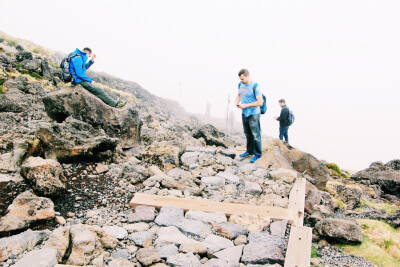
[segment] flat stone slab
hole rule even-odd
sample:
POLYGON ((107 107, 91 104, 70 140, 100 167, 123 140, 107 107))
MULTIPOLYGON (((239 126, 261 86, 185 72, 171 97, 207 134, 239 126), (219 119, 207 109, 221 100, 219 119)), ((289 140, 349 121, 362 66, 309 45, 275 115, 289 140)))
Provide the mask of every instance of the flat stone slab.
POLYGON ((234 244, 231 240, 212 234, 208 236, 207 236, 203 242, 202 243, 206 245, 208 250, 209 253, 210 251, 210 254, 214 254, 214 253, 226 248, 235 246, 234 245, 234 244))
POLYGON ((123 226, 122 227, 130 233, 143 231, 147 231, 150 227, 149 224, 142 222, 138 222, 140 223, 127 224, 123 224, 123 226))
POLYGON ((56 265, 57 263, 57 251, 54 249, 47 248, 43 248, 39 250, 34 250, 26 254, 14 265, 12 266, 19 267, 52 267, 56 265))
POLYGON ((279 236, 282 238, 284 238, 286 231, 288 220, 281 220, 279 221, 275 221, 270 224, 270 231, 272 235, 279 236))
POLYGON ((239 167, 239 171, 245 175, 249 175, 253 173, 252 172, 256 170, 257 168, 256 166, 250 163, 246 164, 245 164, 239 167))
POLYGON ((223 259, 218 259, 214 258, 209 260, 201 266, 206 267, 238 267, 239 265, 234 264, 227 260, 223 259))
POLYGON ((237 176, 231 173, 227 172, 219 172, 216 176, 220 177, 226 180, 224 181, 229 184, 230 183, 231 183, 235 184, 240 182, 240 178, 237 176))
POLYGON ((157 246, 155 247, 160 257, 165 259, 170 256, 175 255, 179 253, 178 248, 177 246, 173 244, 168 244, 170 245, 165 245, 157 246))
POLYGON ((221 178, 222 177, 213 176, 209 176, 207 177, 202 177, 201 179, 202 183, 203 183, 210 186, 215 187, 219 187, 225 184, 225 179, 221 178))
POLYGON ((158 236, 154 243, 156 245, 178 244, 182 244, 195 242, 186 236, 181 232, 180 232, 178 228, 174 226, 169 226, 171 227, 161 227, 157 232, 157 236, 158 236))
POLYGON ((284 262, 284 258, 282 254, 282 249, 275 245, 270 243, 251 243, 244 246, 241 261, 246 264, 271 264, 278 263, 280 264, 284 262))
POLYGON ((246 235, 249 233, 248 232, 247 228, 242 225, 229 222, 220 222, 222 223, 218 223, 213 226, 215 230, 221 234, 221 235, 226 237, 230 239, 233 239, 240 235, 246 235))
POLYGON ((139 205, 135 207, 135 211, 134 212, 127 215, 127 219, 129 223, 142 222, 150 222, 154 221, 155 215, 155 208, 150 206, 139 205))
POLYGON ((148 266, 154 263, 161 261, 161 258, 154 247, 150 247, 146 248, 143 248, 139 249, 136 255, 136 257, 141 264, 145 266, 148 266))
POLYGON ((221 222, 226 222, 227 220, 227 218, 224 213, 213 213, 200 211, 190 210, 186 212, 185 216, 187 219, 191 219, 201 221, 207 223, 215 224, 221 222))
POLYGON ((255 233, 250 233, 248 236, 248 243, 263 243, 272 244, 278 246, 283 246, 283 241, 281 237, 279 236, 271 235, 267 233, 261 232, 253 232, 255 233))
POLYGON ((192 253, 182 254, 184 253, 180 253, 178 254, 169 256, 166 261, 167 265, 171 266, 180 267, 185 266, 189 267, 194 267, 201 266, 201 263, 199 259, 192 253))
POLYGON ((240 262, 240 257, 241 259, 243 249, 243 245, 239 245, 241 246, 236 246, 227 248, 220 251, 213 255, 220 259, 228 260, 229 262, 234 264, 234 266, 239 266, 240 262))
POLYGON ((181 160, 184 165, 189 166, 192 164, 193 164, 197 163, 199 154, 199 152, 186 152, 181 156, 181 160))
POLYGON ((116 226, 103 226, 102 229, 109 234, 120 240, 125 239, 128 235, 128 234, 127 230, 122 227, 116 226))
POLYGON ((174 225, 177 227, 183 232, 187 234, 195 235, 199 237, 203 237, 203 238, 211 234, 211 226, 208 225, 200 221, 189 219, 182 219, 182 220, 178 222, 178 223, 174 225))
POLYGON ((253 195, 259 195, 262 193, 262 189, 260 185, 258 183, 247 181, 243 181, 243 182, 239 187, 239 191, 246 194, 253 195))
POLYGON ((156 218, 155 221, 158 225, 163 226, 172 226, 176 224, 178 222, 184 219, 184 211, 181 209, 173 207, 162 207, 159 214, 156 218))

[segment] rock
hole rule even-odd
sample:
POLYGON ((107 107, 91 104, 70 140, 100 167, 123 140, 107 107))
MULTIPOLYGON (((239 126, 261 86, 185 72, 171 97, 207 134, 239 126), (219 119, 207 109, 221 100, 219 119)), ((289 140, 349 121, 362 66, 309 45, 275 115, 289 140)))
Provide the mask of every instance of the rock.
POLYGON ((134 267, 135 265, 133 263, 126 259, 120 258, 116 259, 113 259, 113 260, 109 262, 107 266, 110 267, 134 267))
POLYGON ((137 223, 131 224, 123 224, 123 226, 122 227, 128 231, 128 233, 140 232, 141 231, 146 231, 150 228, 149 224, 141 222, 137 223))
POLYGON ((276 246, 281 247, 283 246, 283 241, 281 237, 279 236, 270 235, 270 234, 263 232, 259 232, 257 233, 250 233, 248 237, 248 240, 249 244, 252 243, 257 243, 272 244, 276 246))
POLYGON ((229 184, 229 183, 236 184, 240 182, 240 178, 237 176, 231 173, 227 172, 219 172, 216 176, 220 177, 226 180, 224 181, 229 184))
POLYGON ((182 219, 182 220, 176 223, 175 226, 177 227, 183 232, 187 234, 195 235, 203 238, 211 234, 211 227, 200 221, 189 219, 182 219))
MULTIPOLYGON (((19 171, 19 167, 23 160, 28 150, 28 143, 23 140, 16 140, 12 144, 14 148, 11 152, 2 154, 0 154, 0 171, 4 173, 11 173, 19 171)), ((1 111, 1 102, 0 104, 0 113, 1 111)), ((1 100, 4 97, 2 96, 1 100)))
POLYGON ((128 235, 127 229, 126 231, 123 227, 115 226, 103 226, 103 228, 102 229, 110 235, 113 236, 119 240, 125 239, 128 235))
POLYGON ((289 201, 287 197, 283 197, 279 195, 272 193, 271 194, 263 195, 260 196, 260 200, 262 205, 267 206, 274 206, 286 208, 288 205, 289 201))
POLYGON ((185 216, 187 219, 191 219, 201 221, 205 223, 209 223, 214 224, 221 222, 225 222, 228 220, 227 219, 224 213, 211 213, 200 211, 190 210, 186 212, 185 216))
POLYGON ((269 226, 270 222, 270 218, 266 216, 260 215, 250 215, 252 214, 236 215, 235 214, 230 216, 229 221, 229 222, 242 225, 247 228, 249 232, 261 232, 269 226))
POLYGON ((207 145, 211 146, 215 145, 216 146, 221 146, 227 148, 227 143, 226 145, 223 139, 225 135, 225 134, 219 131, 213 126, 210 124, 206 124, 194 131, 193 136, 195 138, 203 138, 205 141, 207 145))
POLYGON ((112 253, 111 256, 112 258, 116 259, 120 258, 127 259, 130 257, 129 252, 129 250, 127 249, 118 249, 112 253))
POLYGON ((16 54, 16 59, 19 63, 20 62, 24 60, 32 60, 33 58, 32 53, 27 51, 22 51, 16 54))
POLYGON ((161 261, 161 258, 154 247, 149 247, 147 248, 143 248, 139 249, 136 255, 136 257, 140 263, 144 265, 144 266, 148 266, 154 263, 161 261))
POLYGON ((0 218, 0 233, 5 232, 11 232, 15 230, 24 229, 30 226, 31 223, 42 220, 47 220, 51 219, 55 217, 54 204, 50 199, 36 196, 30 191, 26 191, 17 196, 7 210, 7 214, 0 218))
POLYGON ((128 214, 127 218, 129 223, 140 222, 150 222, 154 221, 155 215, 155 209, 154 207, 146 206, 142 206, 138 205, 140 206, 135 206, 135 209, 134 213, 132 213, 128 214))
POLYGON ((320 236, 326 237, 335 241, 340 242, 352 244, 357 244, 363 242, 363 237, 361 231, 361 226, 355 221, 350 220, 329 218, 325 218, 320 221, 315 225, 315 229, 320 236))
POLYGON ((225 184, 225 180, 222 178, 214 176, 210 176, 212 177, 202 177, 201 180, 203 184, 213 187, 220 187, 224 185, 225 184))
POLYGON ((122 148, 131 148, 138 144, 140 136, 140 131, 142 124, 137 111, 130 108, 118 109, 113 108, 105 104, 98 98, 80 86, 74 87, 66 87, 54 92, 50 93, 43 98, 43 102, 47 113, 49 117, 56 121, 61 122, 70 116, 78 120, 88 123, 94 127, 100 127, 111 137, 119 138, 121 143, 122 148))
POLYGON ((236 157, 236 151, 233 149, 225 149, 221 150, 218 152, 225 156, 229 157, 233 159, 236 157))
POLYGON ((241 261, 246 264, 263 264, 270 263, 268 264, 278 263, 283 264, 284 258, 282 254, 282 250, 277 246, 273 244, 267 243, 250 243, 244 246, 241 261))
POLYGON ((44 159, 40 157, 29 157, 21 167, 21 172, 22 176, 28 180, 31 184, 35 192, 41 195, 48 196, 56 196, 65 191, 65 186, 62 180, 65 180, 61 164, 56 161, 52 159, 44 159))
POLYGON ((19 267, 24 267, 28 266, 33 267, 52 267, 56 265, 57 263, 57 251, 54 249, 46 248, 42 248, 42 249, 29 252, 25 255, 14 265, 12 266, 19 267))
POLYGON ((368 181, 372 185, 379 185, 385 193, 395 195, 400 199, 400 159, 395 159, 384 164, 381 162, 375 162, 370 165, 367 169, 363 170, 351 175, 351 179, 358 181, 364 181, 362 180, 368 181))
POLYGON ((235 246, 238 246, 243 245, 247 243, 247 237, 244 235, 239 235, 234 241, 235 246))
POLYGON ((230 262, 230 261, 223 259, 218 259, 214 258, 209 260, 201 266, 206 267, 218 267, 222 266, 227 267, 236 267, 240 265, 235 265, 235 264, 230 262))
POLYGON ((188 243, 194 242, 193 241, 180 232, 178 228, 174 226, 169 226, 171 227, 161 227, 157 232, 157 236, 158 236, 154 243, 156 245, 179 244, 183 244, 188 243))
POLYGON ((12 202, 15 197, 22 192, 26 190, 27 186, 23 184, 24 179, 18 174, 13 175, 11 174, 1 174, 0 172, 0 199, 3 201, 0 201, 0 215, 2 215, 7 208, 12 202))
POLYGON ((184 210, 173 207, 162 207, 159 214, 156 218, 155 221, 158 225, 163 226, 171 226, 184 219, 184 216, 183 211, 184 210))
POLYGON ((68 227, 62 227, 55 229, 51 234, 48 241, 46 243, 44 247, 47 248, 55 249, 57 252, 57 262, 62 262, 62 260, 67 251, 69 245, 70 239, 69 233, 70 228, 68 227))
POLYGON ((229 166, 233 164, 233 159, 229 157, 218 154, 217 153, 215 161, 217 164, 221 164, 227 166, 229 166))
POLYGON ((269 176, 270 175, 272 179, 276 180, 280 180, 284 178, 289 179, 291 179, 290 180, 292 184, 293 180, 297 178, 297 172, 289 169, 285 169, 282 168, 275 170, 269 172, 269 176))
POLYGON ((181 156, 181 160, 184 165, 189 166, 189 165, 197 163, 199 154, 198 152, 186 152, 181 156))
MULTIPOLYGON (((128 161, 123 163, 120 165, 113 166, 113 168, 118 168, 119 176, 120 177, 128 181, 132 184, 136 184, 141 182, 145 180, 148 176, 148 170, 144 167, 132 161, 128 161)), ((150 208, 146 209, 147 208, 139 208, 139 212, 141 210, 149 211, 149 214, 152 214, 150 208)))
POLYGON ((270 224, 270 231, 272 235, 279 236, 282 238, 284 238, 287 226, 288 220, 282 220, 278 221, 275 221, 270 224))
POLYGON ((201 266, 201 264, 199 260, 193 253, 189 253, 185 254, 179 253, 179 254, 168 256, 166 261, 167 265, 172 266, 178 267, 179 266, 189 266, 194 267, 201 266))
POLYGON ((247 164, 241 165, 238 170, 240 172, 245 175, 249 175, 253 173, 252 172, 256 170, 257 168, 254 164, 248 163, 247 164))
POLYGON ((60 216, 56 216, 55 218, 55 222, 61 225, 65 225, 66 223, 66 221, 64 217, 60 216))
POLYGON ((253 195, 259 195, 262 193, 262 189, 260 185, 258 183, 247 181, 243 181, 239 187, 239 191, 246 194, 253 195))
POLYGON ((304 153, 301 157, 293 161, 292 164, 293 168, 297 171, 301 173, 305 173, 311 176, 315 179, 315 186, 320 190, 324 190, 327 182, 330 176, 329 173, 328 169, 326 167, 324 162, 320 161, 315 157, 312 155, 308 153, 304 153))
POLYGON ((28 70, 32 72, 40 72, 41 62, 41 60, 39 59, 34 59, 30 60, 25 60, 21 62, 22 68, 28 70))
POLYGON ((203 242, 202 243, 207 246, 208 251, 210 254, 214 254, 214 253, 226 248, 231 247, 235 246, 234 245, 232 241, 222 237, 211 234, 212 235, 207 236, 203 242))
POLYGON ((136 245, 143 247, 146 247, 144 248, 151 246, 153 241, 154 235, 152 232, 146 231, 140 231, 142 232, 137 232, 133 233, 128 236, 129 240, 133 241, 136 245))
POLYGON ((101 163, 98 163, 95 169, 98 174, 100 174, 104 173, 108 171, 108 166, 101 163))
POLYGON ((230 222, 220 222, 222 223, 218 223, 213 226, 215 231, 216 231, 222 235, 230 239, 233 239, 240 235, 246 235, 249 233, 248 232, 247 228, 239 224, 235 224, 230 222))
POLYGON ((103 130, 95 129, 91 125, 69 117, 61 123, 58 123, 42 125, 36 132, 36 136, 43 144, 45 155, 47 159, 54 159, 62 163, 68 163, 90 159, 97 160, 102 160, 110 158, 112 155, 112 151, 114 151, 119 140, 116 138, 111 138, 105 134, 103 130))
POLYGON ((154 247, 156 248, 157 252, 161 258, 165 259, 169 256, 178 254, 178 248, 177 246, 173 244, 168 244, 170 245, 163 245, 154 247))
POLYGON ((179 248, 179 252, 187 253, 202 254, 206 254, 207 250, 207 247, 203 244, 199 242, 194 242, 196 243, 189 243, 181 244, 179 248))
POLYGON ((220 251, 214 254, 214 256, 220 259, 224 259, 227 260, 235 266, 239 266, 239 262, 242 255, 243 245, 239 245, 239 246, 230 247, 220 251))
POLYGON ((7 260, 9 256, 13 255, 17 256, 21 254, 26 251, 27 252, 31 251, 35 246, 40 244, 44 241, 48 239, 51 232, 47 230, 45 231, 32 231, 28 230, 19 234, 8 237, 0 238, 0 262, 7 260))
POLYGON ((256 169, 258 170, 253 171, 253 175, 258 178, 263 179, 267 178, 267 177, 269 174, 269 170, 268 170, 261 168, 256 169))
POLYGON ((352 210, 360 206, 360 202, 361 198, 363 192, 361 188, 357 186, 353 185, 348 185, 344 188, 346 189, 340 194, 343 196, 343 199, 346 204, 346 208, 350 210, 352 210))

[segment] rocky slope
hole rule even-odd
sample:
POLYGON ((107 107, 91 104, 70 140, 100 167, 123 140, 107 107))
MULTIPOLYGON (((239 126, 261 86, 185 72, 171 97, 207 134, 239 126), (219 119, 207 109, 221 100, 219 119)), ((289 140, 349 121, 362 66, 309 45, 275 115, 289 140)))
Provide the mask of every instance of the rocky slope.
MULTIPOLYGON (((3 34, 0 41, 0 266, 53 266, 60 264, 86 266, 283 266, 290 226, 286 221, 271 221, 268 217, 244 215, 228 217, 224 214, 189 211, 166 207, 159 210, 142 206, 132 210, 127 204, 136 192, 183 198, 199 198, 225 202, 284 207, 288 206, 288 196, 295 179, 302 176, 307 179, 305 224, 314 227, 314 265, 331 266, 375 266, 362 258, 346 254, 340 244, 351 246, 365 241, 365 230, 358 220, 367 219, 379 220, 399 228, 399 190, 400 178, 399 159, 385 164, 373 163, 370 168, 346 178, 328 168, 327 163, 278 140, 270 139, 263 142, 263 157, 254 165, 236 155, 244 137, 227 135, 210 124, 205 124, 186 112, 176 103, 153 95, 135 83, 122 80, 102 73, 90 72, 90 76, 113 96, 128 99, 128 105, 121 110, 111 108, 79 86, 75 87, 60 82, 57 63, 62 55, 21 40, 17 40, 3 34)), ((390 247, 395 262, 399 257, 400 244, 394 242, 390 247)))

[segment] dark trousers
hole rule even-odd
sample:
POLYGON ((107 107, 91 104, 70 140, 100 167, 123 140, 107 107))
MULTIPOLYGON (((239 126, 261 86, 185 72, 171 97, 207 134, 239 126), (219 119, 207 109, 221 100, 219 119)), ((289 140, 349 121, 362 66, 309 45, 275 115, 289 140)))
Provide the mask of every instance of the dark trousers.
POLYGON ((103 102, 112 107, 116 107, 117 103, 117 101, 116 101, 108 95, 108 94, 103 88, 96 86, 91 83, 86 81, 82 81, 82 82, 75 83, 80 85, 83 87, 91 93, 101 99, 103 102))
POLYGON ((254 154, 261 157, 262 153, 261 127, 260 126, 260 114, 251 115, 247 117, 243 114, 242 115, 242 120, 244 132, 247 142, 247 152, 250 154, 254 154))
POLYGON ((289 142, 288 133, 289 126, 284 126, 286 127, 279 127, 279 136, 280 140, 284 140, 282 139, 285 138, 285 141, 288 142, 289 142))

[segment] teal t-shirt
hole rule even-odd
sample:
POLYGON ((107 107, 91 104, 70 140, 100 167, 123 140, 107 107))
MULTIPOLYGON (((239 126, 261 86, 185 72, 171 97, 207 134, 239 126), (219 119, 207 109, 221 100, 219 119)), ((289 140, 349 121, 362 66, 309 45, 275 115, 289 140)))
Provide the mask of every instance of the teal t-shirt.
MULTIPOLYGON (((261 95, 260 86, 258 85, 256 89, 253 92, 253 90, 255 83, 256 82, 252 81, 248 84, 240 83, 239 88, 238 88, 242 104, 246 104, 250 103, 255 102, 257 101, 256 96, 260 96, 261 95)), ((245 116, 246 117, 260 113, 260 108, 259 106, 257 107, 248 107, 242 110, 242 112, 245 116)))

